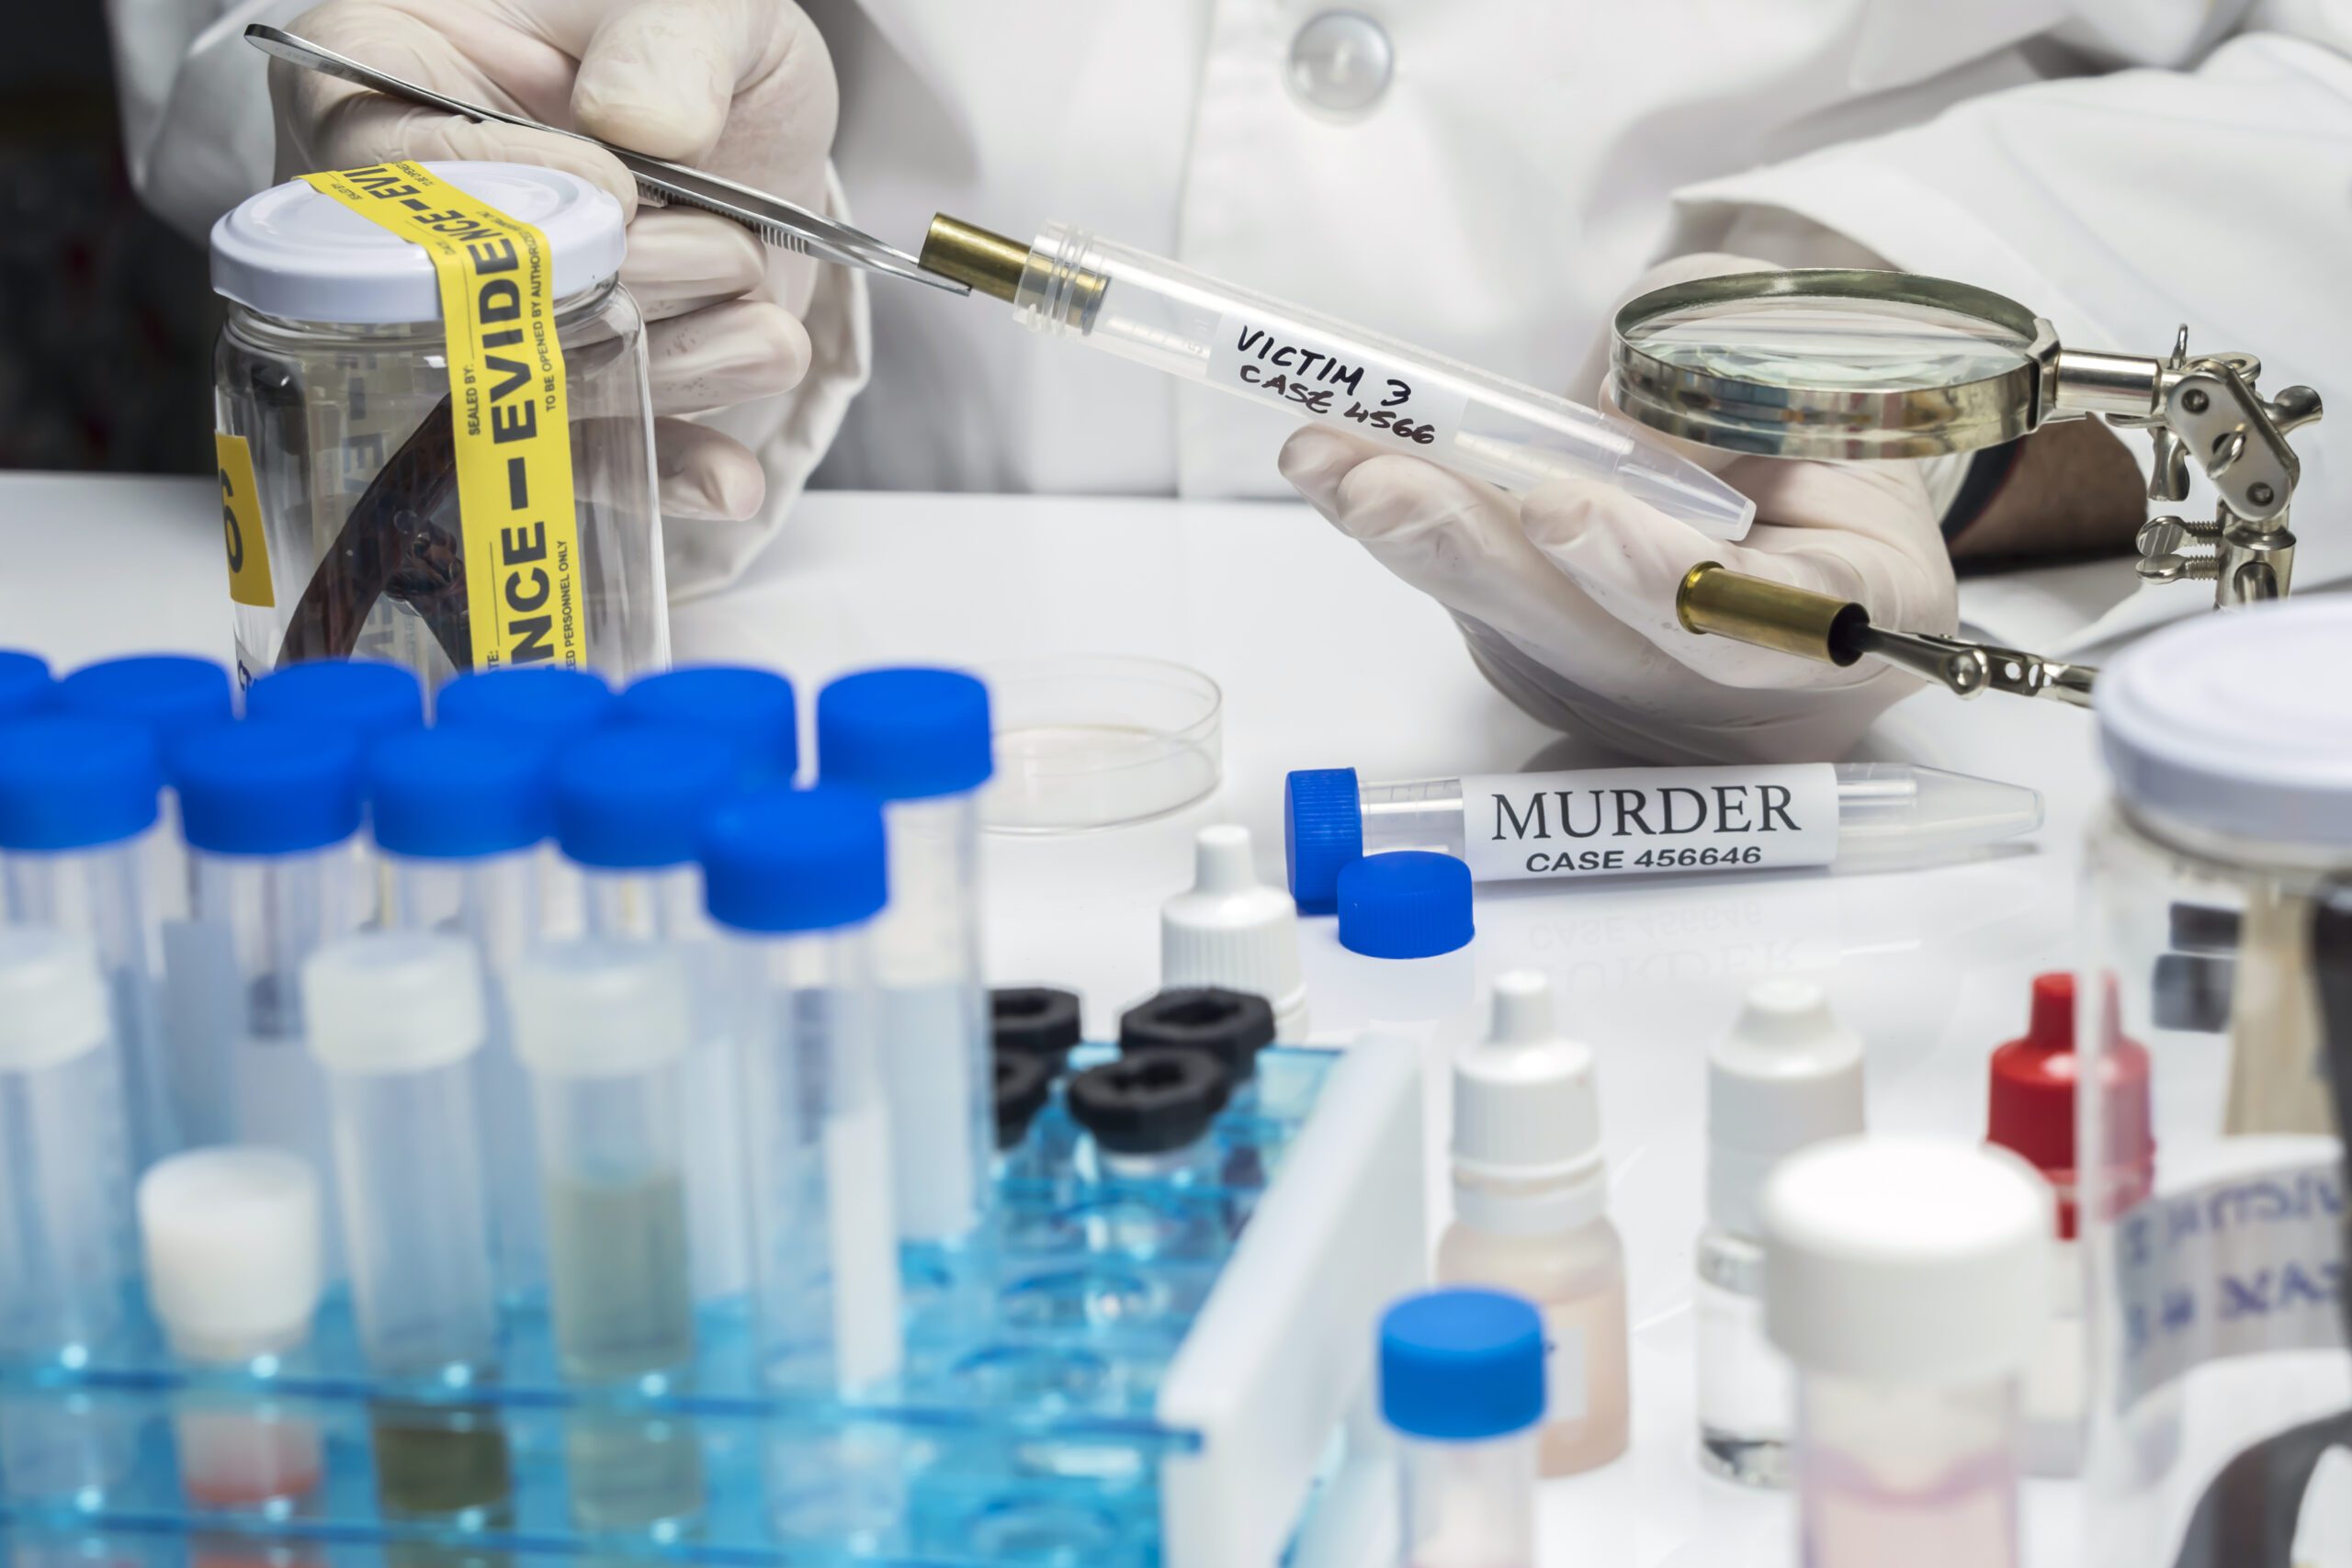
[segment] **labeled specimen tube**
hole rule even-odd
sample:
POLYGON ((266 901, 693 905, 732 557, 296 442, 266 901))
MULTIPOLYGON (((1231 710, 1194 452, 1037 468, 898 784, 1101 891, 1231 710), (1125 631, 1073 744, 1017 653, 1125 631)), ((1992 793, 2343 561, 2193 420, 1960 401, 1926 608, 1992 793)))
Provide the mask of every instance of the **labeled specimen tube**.
POLYGON ((153 878, 162 774, 155 743, 147 729, 123 721, 55 714, 0 723, 0 921, 50 926, 76 933, 92 944, 107 979, 112 1024, 107 1051, 118 1057, 129 1110, 130 1156, 136 1169, 171 1152, 181 1143, 170 1049, 162 1010, 162 931, 153 878))
POLYGON ((1515 491, 1564 476, 1604 481, 1717 539, 1739 539, 1753 519, 1753 502, 1700 466, 1635 434, 1634 427, 1577 403, 1306 310, 1229 285, 1140 250, 1053 221, 1028 248, 942 215, 935 218, 922 251, 922 264, 1010 301, 1024 327, 1052 335, 1069 336, 1183 379, 1214 387, 1515 491))
MULTIPOLYGON (((321 1199, 317 1176, 304 1161, 277 1149, 227 1146, 189 1151, 156 1165, 139 1182, 137 1208, 149 1301, 175 1357, 198 1368, 236 1368, 296 1352, 307 1342, 322 1289, 321 1199)), ((321 1434, 315 1423, 240 1392, 213 1396, 187 1395, 175 1419, 183 1492, 190 1502, 208 1508, 256 1509, 298 1502, 316 1491, 322 1469, 321 1434)))
MULTIPOLYGON (((348 736, 307 724, 250 720, 192 736, 175 754, 175 772, 190 861, 193 909, 187 940, 174 946, 171 985, 187 1077, 189 1142, 260 1144, 287 1149, 322 1172, 333 1168, 323 1077, 303 1043, 300 979, 303 964, 322 943, 359 929, 372 907, 351 845, 363 817, 357 747, 348 736)), ((329 1258, 335 1257, 334 1219, 329 1214, 329 1258)))
MULTIPOLYGON (((560 1363, 567 1380, 590 1385, 684 1380, 695 1349, 684 1177, 684 1080, 694 1023, 684 967, 676 953, 652 944, 592 939, 544 948, 514 971, 509 991, 517 1046, 532 1076, 548 1229, 549 1303, 560 1363)), ((566 1445, 574 1515, 587 1528, 633 1528, 694 1517, 702 1507, 702 1473, 695 1433, 682 1422, 596 1413, 569 1422, 566 1445)))
MULTIPOLYGON (((42 927, 0 929, 0 1357, 30 1361, 81 1362, 121 1328, 131 1267, 126 1218, 128 1190, 120 1092, 104 987, 93 947, 79 937, 42 927)), ((130 1465, 130 1432, 72 1395, 0 1394, 0 1489, 15 1497, 69 1496, 111 1483, 130 1465)))
POLYGON ((990 1008, 980 965, 977 791, 993 771, 988 697, 983 682, 958 671, 890 668, 859 672, 832 682, 819 694, 817 722, 820 773, 826 784, 853 786, 882 799, 888 837, 890 903, 874 931, 883 1072, 888 1102, 899 1238, 918 1248, 944 1249, 950 1275, 971 1275, 978 1266, 970 1254, 994 1197, 989 1174, 995 1138, 990 1008))
POLYGON ((530 1083, 511 1038, 503 979, 540 938, 542 863, 538 852, 552 824, 550 761, 545 747, 479 729, 444 728, 399 732, 376 743, 368 758, 367 777, 372 830, 389 888, 386 925, 391 929, 460 934, 474 944, 483 973, 488 1038, 478 1062, 485 1122, 501 1130, 485 1149, 501 1293, 512 1301, 546 1284, 545 1223, 533 1137, 530 1083))
POLYGON ((1464 860, 1479 881, 1769 869, 1830 864, 1845 869, 1894 869, 1951 857, 2034 830, 2041 824, 2041 797, 2030 788, 1911 764, 1872 762, 1597 769, 1366 784, 1351 769, 1301 770, 1288 774, 1285 795, 1286 849, 1291 890, 1304 910, 1329 912, 1340 868, 1359 857, 1396 850, 1433 850, 1464 860))

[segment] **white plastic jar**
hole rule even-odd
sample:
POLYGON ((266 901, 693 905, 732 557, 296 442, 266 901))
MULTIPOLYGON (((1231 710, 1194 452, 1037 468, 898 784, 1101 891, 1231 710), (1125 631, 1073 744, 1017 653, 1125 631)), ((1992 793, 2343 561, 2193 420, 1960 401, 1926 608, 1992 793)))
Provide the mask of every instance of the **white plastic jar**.
MULTIPOLYGON (((215 223, 211 237, 211 283, 230 304, 214 358, 223 515, 241 683, 296 659, 354 654, 405 664, 432 688, 465 665, 482 665, 467 629, 445 328, 434 264, 426 250, 297 179, 254 195, 215 223)), ((668 629, 643 322, 618 275, 626 246, 622 209, 607 193, 571 173, 503 163, 432 163, 425 171, 544 235, 564 372, 585 666, 616 679, 667 664, 668 629)))

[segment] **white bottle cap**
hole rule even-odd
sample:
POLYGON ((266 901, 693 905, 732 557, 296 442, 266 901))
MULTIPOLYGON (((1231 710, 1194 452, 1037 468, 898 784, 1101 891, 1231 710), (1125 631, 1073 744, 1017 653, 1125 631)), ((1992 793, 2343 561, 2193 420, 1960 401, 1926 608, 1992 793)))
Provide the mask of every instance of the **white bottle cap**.
POLYGON ((1573 1228, 1600 1218, 1605 1211, 1606 1181, 1593 1056, 1588 1046, 1561 1036, 1555 1024, 1551 982, 1538 971, 1515 971, 1494 982, 1492 1025, 1487 1040, 1457 1056, 1453 1075, 1453 1172, 1458 1216, 1474 1228, 1520 1234, 1573 1228))
POLYGON ((1772 978, 1752 987, 1732 1028, 1709 1054, 1707 1109, 1708 1158, 1706 1196, 1709 1224, 1744 1236, 1756 1235, 1758 1196, 1772 1167, 1800 1147, 1860 1133, 1864 1128, 1863 1048, 1860 1037, 1835 1019, 1820 985, 1798 978, 1772 978))
POLYGON ((302 966, 302 999, 310 1051, 328 1069, 352 1074, 384 1075, 419 1072, 461 1061, 483 1044, 487 1033, 481 968, 472 944, 456 936, 379 931, 346 939, 321 948, 302 966))
POLYGON ((233 1363, 292 1348, 306 1339, 322 1287, 320 1186, 308 1162, 286 1151, 258 1146, 224 1146, 190 1151, 159 1161, 141 1179, 135 1200, 149 1298, 175 1353, 198 1363, 233 1363))
POLYGON ((1258 881, 1255 873, 1249 830, 1234 824, 1204 828, 1196 838, 1196 879, 1194 888, 1169 898, 1161 910, 1161 988, 1212 986, 1263 996, 1274 1011, 1277 1041, 1295 1042, 1306 1037, 1307 1015, 1295 902, 1285 893, 1258 881))
MULTIPOLYGON (((436 275, 428 250, 379 225, 298 179, 255 193, 215 222, 210 234, 210 279, 215 291, 258 312, 301 321, 337 323, 435 323, 442 316, 436 275)), ((546 167, 491 162, 427 162, 425 170, 509 216, 537 228, 548 243, 552 293, 560 300, 598 285, 618 273, 627 244, 620 205, 609 193, 580 175, 546 167)))
POLYGON ((1768 1182, 1760 1205, 1765 1259, 1766 1328, 1771 1341, 1803 1368, 1866 1382, 1948 1384, 2021 1374, 2038 1347, 2048 1318, 2054 1213, 2051 1187, 2029 1166, 2010 1153, 1957 1140, 1881 1135, 1839 1139, 1805 1149, 1783 1161, 1768 1182))
POLYGON ((0 1071, 27 1074, 60 1066, 106 1043, 111 1035, 107 990, 94 949, 86 940, 49 928, 30 926, 0 930, 0 1071))
POLYGON ((683 1056, 692 1041, 692 1010, 683 962, 674 951, 649 943, 592 939, 555 944, 534 953, 514 967, 508 977, 506 994, 516 1052, 533 1073, 570 1078, 621 1077, 649 1072, 683 1056))

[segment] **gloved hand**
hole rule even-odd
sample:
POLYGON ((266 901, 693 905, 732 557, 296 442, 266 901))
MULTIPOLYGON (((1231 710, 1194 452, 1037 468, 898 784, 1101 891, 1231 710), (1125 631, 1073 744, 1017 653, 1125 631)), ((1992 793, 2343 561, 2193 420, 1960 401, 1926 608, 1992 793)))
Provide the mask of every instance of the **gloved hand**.
MULTIPOLYGON (((710 171, 820 210, 839 99, 830 58, 814 27, 790 0, 330 0, 290 24, 293 32, 430 88, 710 171)), ((812 350, 799 319, 816 282, 813 261, 765 247, 735 223, 689 208, 641 208, 634 183, 610 153, 576 141, 417 107, 276 61, 270 66, 279 178, 401 158, 501 160, 556 166, 592 179, 619 199, 630 221, 623 277, 645 316, 663 514, 744 519, 759 510, 765 476, 752 452, 727 435, 679 417, 787 391, 807 373, 812 350)))
MULTIPOLYGON (((1880 711, 1917 687, 1918 678, 1871 660, 1843 669, 1682 629, 1673 608, 1677 591, 1690 567, 1711 558, 1732 570, 1860 601, 1881 626, 1948 635, 1956 626, 1955 579, 1921 478, 1910 462, 1838 463, 1728 456, 1671 442, 1757 502, 1757 521, 1743 543, 1720 543, 1602 483, 1562 479, 1517 496, 1322 427, 1305 426, 1288 438, 1280 470, 1318 511, 1407 582, 1434 597, 1453 614, 1482 673, 1519 707, 1555 728, 1589 733, 1631 754, 1657 760, 1824 761, 1842 755, 1880 711)), ((1652 271, 1625 298, 1690 278, 1766 266, 1741 257, 1686 256, 1652 271)))

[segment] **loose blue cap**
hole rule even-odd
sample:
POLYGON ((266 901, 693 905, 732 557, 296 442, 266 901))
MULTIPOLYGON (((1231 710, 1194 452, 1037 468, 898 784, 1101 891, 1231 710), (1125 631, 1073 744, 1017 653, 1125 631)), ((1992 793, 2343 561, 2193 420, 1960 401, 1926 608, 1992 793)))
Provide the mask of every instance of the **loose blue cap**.
POLYGON ((504 738, 555 746, 589 733, 611 717, 616 699, 605 680, 591 671, 540 665, 464 673, 441 689, 435 700, 435 722, 439 727, 494 731, 504 738))
POLYGON ((58 703, 68 711, 138 724, 149 729, 165 757, 187 736, 234 721, 232 688, 228 671, 214 661, 191 656, 155 654, 121 658, 91 664, 71 673, 58 686, 58 703))
POLYGON ((816 728, 820 775, 825 783, 854 785, 886 800, 933 797, 973 790, 989 779, 993 771, 989 698, 986 684, 969 674, 944 669, 900 668, 867 671, 838 678, 821 690, 818 697, 816 728))
POLYGON ((374 839, 385 852, 424 859, 468 859, 524 850, 544 840, 550 830, 550 765, 544 746, 463 728, 416 730, 387 738, 371 749, 367 764, 368 792, 374 839))
POLYGON ((46 708, 54 697, 54 685, 49 666, 42 658, 28 652, 0 649, 0 717, 11 717, 46 708))
POLYGON ((114 843, 141 833, 156 820, 163 774, 155 741, 146 730, 135 724, 68 714, 40 713, 0 722, 0 848, 15 851, 64 851, 114 843))
POLYGON ((775 933, 805 932, 845 926, 870 918, 884 908, 888 898, 887 842, 880 804, 864 790, 821 784, 809 789, 764 791, 735 801, 712 815, 704 829, 702 853, 707 910, 715 920, 738 930, 775 933))
POLYGON ((246 696, 247 717, 335 726, 350 734, 363 749, 388 736, 424 726, 423 692, 417 678, 403 667, 378 661, 325 660, 286 665, 254 681, 246 696))
POLYGON ((1340 873, 1346 865, 1363 857, 1360 783, 1354 769, 1295 770, 1287 774, 1285 788, 1285 852, 1288 884, 1295 901, 1303 914, 1328 914, 1335 911, 1340 873))
POLYGON ((1415 959, 1453 952, 1467 944, 1474 935, 1472 875, 1465 863, 1453 856, 1427 851, 1397 851, 1365 856, 1343 867, 1337 878, 1338 934, 1342 946, 1362 955, 1387 959, 1415 959))
POLYGON ((703 731, 727 742, 738 754, 740 781, 746 789, 789 785, 799 765, 796 692, 787 678, 770 671, 738 666, 701 666, 678 669, 642 678, 621 695, 619 716, 627 721, 703 731))
POLYGON ((361 825, 362 803, 359 742, 349 731, 321 725, 250 718, 244 722, 201 732, 184 740, 173 756, 172 779, 178 792, 184 836, 192 847, 211 852, 248 855, 281 854, 324 849, 350 838, 361 825))
POLYGON ((702 828, 709 812, 734 793, 738 755, 725 742, 707 734, 667 727, 630 725, 590 735, 558 752, 554 764, 554 830, 564 855, 577 863, 608 870, 651 870, 691 864, 699 853, 702 828))
POLYGON ((1411 1437, 1445 1441, 1471 1441, 1498 1438, 1524 1430, 1543 1419, 1545 1403, 1545 1350, 1543 1323, 1535 1307, 1517 1296, 1486 1290, 1455 1289, 1428 1292, 1399 1302, 1385 1313, 1380 1328, 1379 1373, 1383 1416, 1392 1427, 1411 1437))

